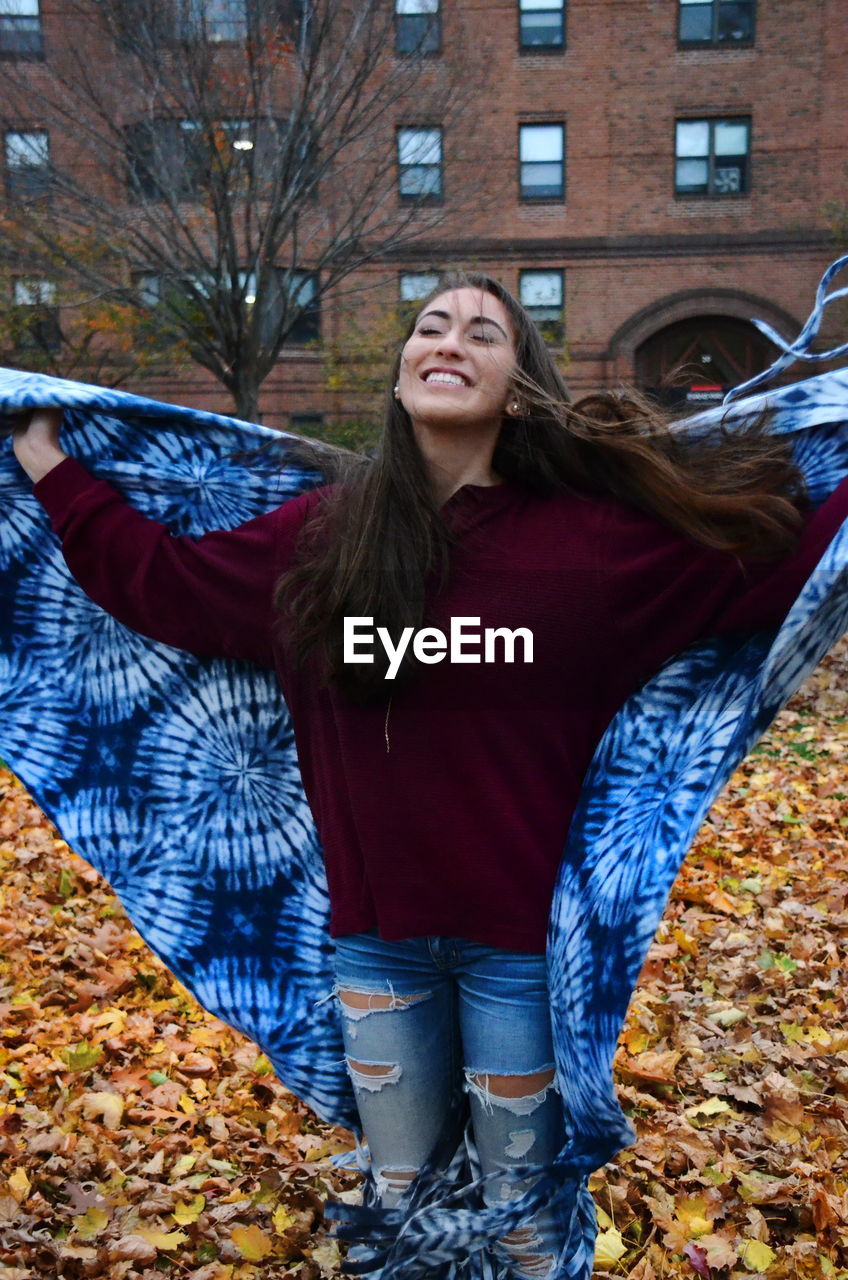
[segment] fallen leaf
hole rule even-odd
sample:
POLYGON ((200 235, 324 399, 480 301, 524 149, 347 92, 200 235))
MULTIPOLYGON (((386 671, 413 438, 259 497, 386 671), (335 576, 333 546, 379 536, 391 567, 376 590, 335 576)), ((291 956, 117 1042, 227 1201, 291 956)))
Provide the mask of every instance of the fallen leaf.
POLYGON ((595 1246, 595 1266, 614 1265, 628 1250, 618 1229, 613 1227, 598 1233, 595 1246))
POLYGON ((23 1167, 17 1167, 7 1181, 7 1185, 12 1195, 17 1202, 21 1203, 26 1200, 29 1195, 32 1185, 23 1167))
POLYGON ((124 1100, 119 1094, 107 1091, 95 1091, 84 1094, 82 1100, 82 1109, 85 1116, 90 1119, 101 1118, 105 1127, 113 1131, 120 1127, 124 1108, 124 1100))
POLYGON ((764 1272, 768 1269, 777 1256, 774 1250, 760 1240, 746 1239, 741 1242, 738 1248, 739 1258, 748 1270, 764 1272))
POLYGON ((231 1238, 240 1255, 248 1261, 253 1262, 259 1262, 274 1250, 269 1236, 254 1224, 246 1227, 240 1226, 235 1228, 231 1233, 231 1238))
POLYGON ((158 1230, 136 1227, 135 1234, 158 1250, 170 1251, 177 1248, 181 1245, 188 1242, 189 1238, 185 1232, 179 1231, 165 1232, 158 1230))

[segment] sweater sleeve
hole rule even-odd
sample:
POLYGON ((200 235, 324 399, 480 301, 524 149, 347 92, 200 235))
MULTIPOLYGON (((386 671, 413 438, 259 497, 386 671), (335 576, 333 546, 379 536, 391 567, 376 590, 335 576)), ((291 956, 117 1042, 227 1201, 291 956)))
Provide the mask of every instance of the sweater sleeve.
POLYGON ((272 598, 276 579, 290 561, 300 529, 314 499, 307 493, 234 529, 207 533, 198 539, 171 535, 166 527, 137 511, 107 482, 93 476, 70 457, 55 467, 32 490, 50 517, 70 571, 91 599, 125 625, 155 640, 200 655, 245 659, 266 667, 274 667, 272 631, 276 616, 272 598))
POLYGON ((697 640, 743 630, 776 628, 785 618, 830 543, 848 516, 848 481, 847 477, 820 507, 808 515, 794 552, 781 560, 747 565, 734 555, 704 548, 660 521, 634 509, 617 506, 610 512, 607 527, 607 576, 610 660, 622 685, 631 690, 646 681, 666 660, 697 640))

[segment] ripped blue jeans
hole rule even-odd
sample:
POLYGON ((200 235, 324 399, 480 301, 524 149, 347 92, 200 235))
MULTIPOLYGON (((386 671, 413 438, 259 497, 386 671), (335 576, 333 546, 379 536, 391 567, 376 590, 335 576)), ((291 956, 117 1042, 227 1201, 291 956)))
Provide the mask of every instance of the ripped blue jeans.
MULTIPOLYGON (((455 938, 425 937, 389 942, 372 932, 336 938, 336 988, 340 1004, 347 1062, 371 1159, 371 1169, 384 1207, 396 1206, 415 1173, 435 1150, 454 1090, 460 1082, 469 1095, 473 1134, 483 1175, 525 1162, 542 1163, 554 1159, 564 1143, 563 1113, 555 1079, 550 1007, 544 955, 507 951, 455 938)), ((555 1262, 562 1245, 553 1221, 543 1211, 498 1243, 497 1252, 517 1276, 540 1280, 555 1275, 555 1262)), ((510 1182, 493 1177, 483 1184, 483 1199, 488 1205, 523 1194, 533 1181, 510 1182)))

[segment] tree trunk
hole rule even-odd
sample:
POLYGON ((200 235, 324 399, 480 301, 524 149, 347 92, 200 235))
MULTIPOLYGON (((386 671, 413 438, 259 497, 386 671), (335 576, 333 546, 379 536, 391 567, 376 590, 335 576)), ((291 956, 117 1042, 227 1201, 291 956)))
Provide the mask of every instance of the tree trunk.
POLYGON ((231 392, 235 405, 235 412, 237 417, 249 422, 260 424, 262 420, 259 401, 260 387, 252 376, 236 376, 230 387, 231 392))

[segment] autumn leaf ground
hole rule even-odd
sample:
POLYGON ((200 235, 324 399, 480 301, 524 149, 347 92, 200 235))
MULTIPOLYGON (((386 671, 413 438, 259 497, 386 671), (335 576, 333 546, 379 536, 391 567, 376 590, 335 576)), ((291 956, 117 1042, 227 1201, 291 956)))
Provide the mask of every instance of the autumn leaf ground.
MULTIPOLYGON (((848 937, 848 645, 843 644, 815 674, 723 792, 681 874, 633 1001, 617 1057, 618 1090, 640 1140, 592 1179, 601 1222, 597 1275, 632 1280, 820 1280, 848 1280, 848 1036, 845 956, 848 937)), ((328 1196, 356 1197, 356 1175, 340 1171, 328 1157, 351 1146, 348 1133, 323 1126, 280 1084, 257 1048, 202 1010, 141 942, 107 885, 63 844, 10 773, 0 771, 0 1280, 98 1278, 105 1280, 253 1280, 314 1280, 338 1273, 339 1252, 322 1227, 321 1202, 328 1196)))

